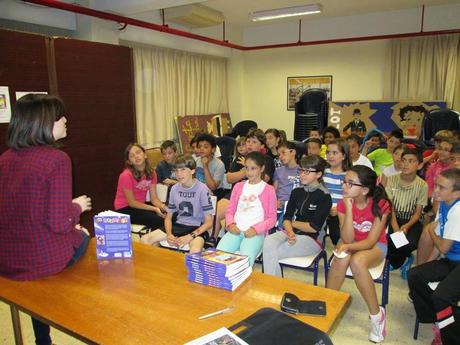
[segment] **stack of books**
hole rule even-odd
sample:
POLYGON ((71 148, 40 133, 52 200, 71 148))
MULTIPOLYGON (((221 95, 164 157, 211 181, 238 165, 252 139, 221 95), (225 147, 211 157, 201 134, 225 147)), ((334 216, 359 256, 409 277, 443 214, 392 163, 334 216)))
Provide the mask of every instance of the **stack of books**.
POLYGON ((233 291, 245 281, 250 275, 252 271, 252 267, 250 266, 248 256, 230 253, 215 249, 206 251, 201 253, 187 254, 185 260, 188 273, 188 280, 193 282, 233 291))

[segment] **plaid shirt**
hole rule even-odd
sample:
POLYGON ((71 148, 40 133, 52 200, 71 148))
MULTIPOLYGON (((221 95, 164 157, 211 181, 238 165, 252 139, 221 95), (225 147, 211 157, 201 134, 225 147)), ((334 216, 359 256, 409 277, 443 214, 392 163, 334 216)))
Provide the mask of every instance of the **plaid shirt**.
POLYGON ((81 210, 79 205, 72 203, 72 194, 71 165, 69 157, 63 152, 48 146, 38 146, 19 150, 8 150, 0 156, 0 275, 11 279, 24 280, 31 280, 55 274, 63 270, 73 255, 75 247, 80 245, 82 238, 80 232, 74 229, 74 225, 78 223, 81 210))

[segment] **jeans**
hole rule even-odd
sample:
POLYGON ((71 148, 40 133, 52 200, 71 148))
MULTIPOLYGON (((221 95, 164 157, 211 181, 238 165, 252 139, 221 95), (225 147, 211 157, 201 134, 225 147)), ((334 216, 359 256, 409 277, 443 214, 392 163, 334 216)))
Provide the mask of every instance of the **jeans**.
MULTIPOLYGON (((34 330, 35 340, 36 345, 51 345, 52 343, 50 335, 50 327, 46 324, 32 317, 31 316, 33 329, 34 330)), ((84 232, 80 232, 82 233, 82 241, 79 247, 74 249, 74 254, 67 264, 66 268, 71 266, 80 259, 85 252, 89 244, 90 236, 87 236, 84 232)))

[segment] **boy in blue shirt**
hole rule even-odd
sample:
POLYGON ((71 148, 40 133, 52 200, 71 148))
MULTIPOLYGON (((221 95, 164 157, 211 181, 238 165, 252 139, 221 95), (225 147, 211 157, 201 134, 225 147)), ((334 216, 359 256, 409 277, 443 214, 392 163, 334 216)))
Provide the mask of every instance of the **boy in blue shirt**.
POLYGON ((460 221, 460 169, 453 168, 442 172, 436 181, 433 197, 441 203, 435 222, 435 226, 429 227, 428 232, 434 244, 429 260, 433 260, 409 270, 408 281, 410 290, 409 294, 413 301, 418 318, 423 323, 435 323, 433 328, 434 336, 433 344, 460 344, 460 322, 456 320, 454 314, 459 315, 457 304, 460 298, 460 229, 458 225, 460 221), (433 291, 429 286, 429 282, 440 282, 433 291), (436 260, 442 253, 444 258, 436 260))

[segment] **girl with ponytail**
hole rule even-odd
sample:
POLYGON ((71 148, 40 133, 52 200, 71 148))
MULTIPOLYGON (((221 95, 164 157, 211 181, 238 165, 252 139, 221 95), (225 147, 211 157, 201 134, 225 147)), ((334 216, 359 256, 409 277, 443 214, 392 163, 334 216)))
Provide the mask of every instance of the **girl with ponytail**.
POLYGON ((346 271, 349 265, 353 273, 354 280, 361 294, 367 305, 370 315, 371 329, 369 335, 369 340, 377 343, 383 341, 385 336, 385 309, 379 306, 373 280, 368 269, 377 266, 385 259, 387 252, 386 226, 391 212, 391 204, 382 186, 376 185, 377 175, 373 170, 365 166, 358 165, 352 167, 346 174, 342 182, 343 200, 338 203, 337 208, 340 225, 340 240, 334 252, 335 256, 328 274, 327 288, 339 290, 344 280, 346 271))

